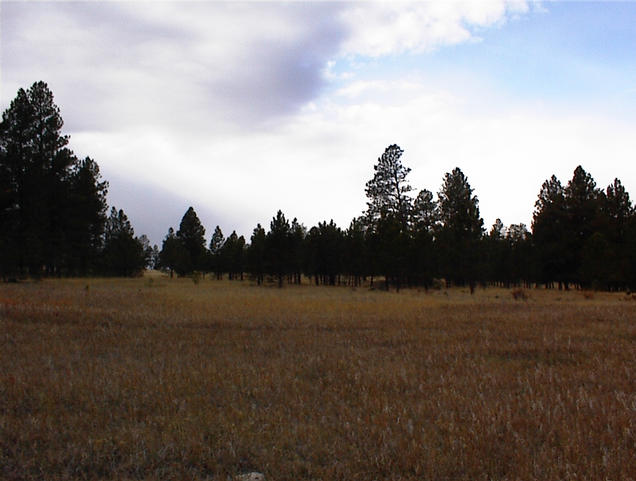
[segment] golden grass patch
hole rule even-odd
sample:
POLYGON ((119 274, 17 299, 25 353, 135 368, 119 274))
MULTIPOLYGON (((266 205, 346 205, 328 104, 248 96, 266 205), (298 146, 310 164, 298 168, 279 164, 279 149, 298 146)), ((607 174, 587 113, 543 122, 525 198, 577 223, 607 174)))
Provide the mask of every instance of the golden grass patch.
POLYGON ((634 303, 624 301, 625 294, 597 293, 589 299, 579 293, 533 290, 526 302, 515 301, 508 290, 478 290, 473 297, 467 290, 386 292, 327 287, 260 288, 244 283, 204 279, 196 286, 191 280, 156 277, 136 279, 83 279, 0 285, 0 479, 223 479, 251 471, 264 472, 268 480, 331 479, 633 479, 636 468, 636 388, 634 350, 636 331, 634 303))

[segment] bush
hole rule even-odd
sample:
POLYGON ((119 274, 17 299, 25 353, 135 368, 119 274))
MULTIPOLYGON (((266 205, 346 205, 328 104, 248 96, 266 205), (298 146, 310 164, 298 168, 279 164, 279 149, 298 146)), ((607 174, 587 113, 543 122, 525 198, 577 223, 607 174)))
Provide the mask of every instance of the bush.
POLYGON ((528 300, 529 296, 527 292, 524 289, 520 288, 516 288, 511 291, 511 294, 514 300, 524 300, 524 301, 528 300))

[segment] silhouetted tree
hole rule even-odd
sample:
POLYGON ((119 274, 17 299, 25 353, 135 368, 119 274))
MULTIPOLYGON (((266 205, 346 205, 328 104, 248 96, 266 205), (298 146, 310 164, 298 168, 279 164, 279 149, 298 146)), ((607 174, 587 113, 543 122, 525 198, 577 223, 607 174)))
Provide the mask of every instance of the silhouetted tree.
POLYGON ((428 288, 432 282, 433 277, 437 267, 435 263, 436 254, 434 241, 436 232, 439 226, 439 212, 437 204, 433 198, 433 193, 425 189, 418 194, 415 200, 412 211, 412 219, 411 223, 412 235, 410 251, 410 258, 408 261, 408 275, 411 281, 424 286, 428 288))
POLYGON ((366 231, 363 219, 353 219, 350 224, 344 235, 343 269, 350 277, 354 286, 359 286, 363 278, 368 272, 368 267, 366 235, 366 231))
POLYGON ((183 265, 184 261, 183 260, 186 254, 185 249, 180 239, 176 235, 173 228, 170 226, 168 233, 164 239, 162 244, 162 248, 159 254, 159 263, 162 269, 169 271, 171 279, 175 272, 178 272, 179 266, 183 265))
POLYGON ((87 156, 83 161, 76 164, 71 174, 69 196, 70 209, 67 213, 69 226, 67 237, 68 248, 72 254, 69 258, 69 271, 83 276, 95 271, 95 263, 103 246, 103 238, 107 207, 107 202, 106 198, 108 185, 107 181, 101 181, 101 175, 97 163, 87 156))
POLYGON ((565 266, 566 282, 575 283, 581 280, 580 271, 584 247, 593 233, 599 230, 600 198, 600 191, 596 188, 596 184, 591 175, 579 165, 575 170, 572 178, 564 190, 566 214, 567 212, 566 235, 564 240, 566 244, 565 253, 565 266))
POLYGON ((329 223, 325 222, 319 223, 317 227, 312 227, 307 236, 308 263, 309 271, 314 277, 314 282, 317 284, 336 285, 338 276, 342 271, 343 234, 340 228, 339 229, 332 219, 329 223))
POLYGON ((305 255, 305 238, 307 234, 306 228, 295 217, 291 223, 290 244, 290 273, 295 284, 301 284, 302 274, 305 255))
POLYGON ((20 89, 7 110, 3 113, 0 132, 0 268, 4 275, 59 275, 71 273, 86 274, 91 270, 101 245, 101 234, 105 219, 105 198, 107 184, 99 181, 99 171, 95 162, 88 158, 80 162, 66 146, 69 139, 61 133, 63 122, 59 109, 54 102, 52 93, 44 82, 36 82, 27 90, 20 89))
POLYGON ((234 230, 226 240, 221 248, 220 255, 223 264, 226 268, 228 272, 230 281, 236 279, 237 277, 243 280, 243 276, 245 260, 245 240, 243 236, 239 237, 234 230))
POLYGON ((399 290, 405 281, 408 270, 409 233, 403 229, 403 221, 391 213, 387 213, 382 215, 376 223, 375 229, 369 233, 369 240, 370 250, 374 258, 374 271, 383 275, 385 279, 385 288, 389 289, 391 282, 399 290))
POLYGON ((217 280, 221 280, 225 269, 225 266, 223 262, 222 251, 222 247, 225 241, 221 228, 217 225, 211 238, 209 251, 210 251, 211 268, 215 273, 217 280))
POLYGON ((558 281, 560 288, 566 280, 565 272, 567 255, 566 250, 566 239, 568 231, 568 222, 564 190, 559 180, 554 175, 543 183, 536 202, 532 225, 533 238, 539 265, 539 277, 547 287, 551 287, 553 282, 558 281))
POLYGON ((143 270, 146 262, 143 246, 139 239, 134 236, 134 231, 128 218, 123 210, 112 207, 110 214, 106 222, 105 237, 105 241, 103 253, 103 267, 105 272, 109 274, 121 276, 131 276, 140 274, 143 270))
POLYGON ((534 273, 532 269, 534 262, 532 254, 531 235, 524 223, 512 224, 506 229, 506 234, 505 238, 506 244, 506 248, 508 252, 507 259, 508 268, 506 278, 515 285, 520 285, 527 282, 534 277, 534 273))
POLYGON ((290 254, 291 236, 292 234, 290 225, 280 209, 270 223, 270 229, 266 236, 266 264, 268 272, 278 279, 278 286, 282 287, 284 278, 290 269, 290 254))
POLYGON ((478 200, 468 182, 466 177, 459 168, 455 168, 452 172, 445 175, 442 187, 438 194, 438 201, 440 220, 441 224, 439 228, 438 237, 439 247, 443 263, 443 269, 455 283, 463 284, 468 281, 472 290, 478 274, 477 269, 479 243, 483 232, 483 221, 479 214, 478 200))
POLYGON ((41 275, 43 267, 52 262, 56 263, 59 259, 46 259, 47 249, 57 250, 61 241, 59 231, 49 232, 52 223, 51 215, 62 216, 60 202, 50 203, 55 193, 63 189, 58 184, 64 180, 74 159, 66 148, 69 139, 61 134, 63 123, 58 107, 53 103, 53 96, 45 83, 36 81, 27 91, 20 89, 8 108, 3 114, 0 126, 0 160, 6 209, 3 213, 1 231, 4 238, 4 254, 14 257, 13 261, 6 259, 1 263, 8 268, 11 264, 19 274, 41 275))
POLYGON ((407 231, 411 207, 411 198, 407 195, 412 189, 406 179, 411 170, 401 164, 401 157, 404 151, 398 146, 394 144, 387 147, 375 166, 373 178, 367 182, 365 191, 368 199, 366 216, 368 222, 372 225, 378 222, 382 216, 389 216, 399 222, 402 230, 407 231))
POLYGON ((265 271, 265 261, 266 239, 266 235, 265 231, 260 224, 257 224, 250 239, 250 243, 247 254, 248 258, 248 268, 256 280, 258 285, 262 284, 265 271))
POLYGON ((181 221, 179 229, 176 234, 185 249, 185 255, 183 260, 183 264, 180 268, 180 274, 185 274, 205 269, 206 250, 205 245, 205 230, 200 221, 193 207, 189 207, 181 221))
POLYGON ((600 200, 601 224, 599 230, 603 237, 592 240, 585 248, 584 261, 587 280, 599 287, 615 290, 628 287, 635 268, 634 259, 636 252, 635 238, 630 231, 630 221, 634 216, 634 210, 629 195, 619 179, 615 179, 606 189, 604 194, 599 195, 600 200))

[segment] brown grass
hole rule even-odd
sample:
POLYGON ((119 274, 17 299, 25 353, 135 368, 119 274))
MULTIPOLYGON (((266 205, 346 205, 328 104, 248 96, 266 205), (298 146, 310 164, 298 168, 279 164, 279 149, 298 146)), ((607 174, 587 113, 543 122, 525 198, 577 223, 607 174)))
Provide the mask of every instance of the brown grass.
POLYGON ((636 310, 623 294, 596 293, 593 299, 585 299, 578 293, 535 291, 527 302, 517 303, 506 290, 421 292, 405 291, 399 293, 309 286, 275 289, 204 279, 196 286, 192 281, 158 277, 132 280, 68 280, 0 286, 0 479, 224 479, 253 470, 264 472, 269 480, 346 480, 397 479, 466 480, 634 479, 636 443, 636 310))

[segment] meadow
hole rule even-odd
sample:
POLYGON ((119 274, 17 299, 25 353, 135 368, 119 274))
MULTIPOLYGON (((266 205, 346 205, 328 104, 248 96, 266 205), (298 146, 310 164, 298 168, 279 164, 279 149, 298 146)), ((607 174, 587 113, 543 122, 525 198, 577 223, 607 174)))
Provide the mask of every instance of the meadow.
POLYGON ((478 289, 473 297, 465 290, 382 292, 363 288, 292 286, 280 289, 230 281, 175 279, 157 275, 134 279, 70 279, 0 285, 0 478, 5 480, 120 479, 227 480, 251 471, 263 472, 268 480, 636 480, 636 298, 624 293, 594 293, 529 290, 527 300, 514 299, 509 289, 478 289))

